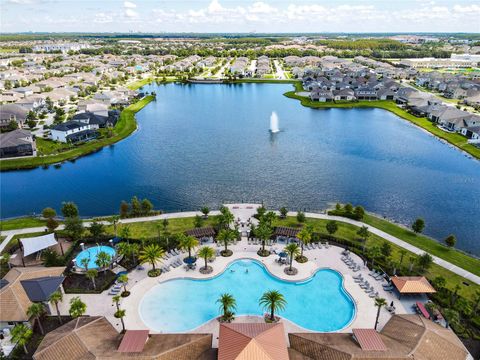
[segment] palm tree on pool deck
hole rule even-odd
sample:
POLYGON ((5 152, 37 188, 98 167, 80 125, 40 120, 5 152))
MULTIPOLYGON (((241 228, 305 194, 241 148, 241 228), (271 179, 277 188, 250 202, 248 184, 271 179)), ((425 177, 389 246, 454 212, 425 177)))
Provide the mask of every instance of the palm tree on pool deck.
POLYGON ((97 257, 95 263, 99 268, 103 268, 104 276, 106 276, 107 271, 112 259, 112 257, 107 253, 103 251, 99 251, 101 252, 98 252, 97 257))
POLYGON ((215 253, 214 249, 208 246, 205 246, 201 248, 200 249, 198 252, 198 256, 204 259, 205 263, 205 270, 208 268, 207 263, 208 259, 210 259, 214 257, 215 253))
POLYGON ((270 320, 275 322, 275 312, 284 310, 286 305, 286 301, 284 297, 281 293, 276 290, 271 290, 264 293, 260 299, 259 304, 265 309, 270 310, 270 320))
POLYGON ((123 318, 124 318, 126 314, 126 310, 124 309, 118 309, 115 313, 114 315, 115 317, 120 319, 122 326, 122 332, 125 332, 125 326, 123 318))
POLYGON ((297 238, 301 241, 301 251, 300 256, 302 256, 303 258, 304 245, 306 245, 310 243, 312 238, 311 232, 309 228, 306 226, 297 234, 297 238))
POLYGON ((152 269, 155 270, 155 264, 156 262, 161 260, 165 254, 165 252, 161 247, 156 244, 151 244, 146 246, 140 251, 139 258, 142 263, 144 263, 148 262, 152 264, 152 269))
POLYGON ((91 280, 93 285, 93 288, 96 289, 96 286, 95 279, 98 275, 98 271, 95 269, 89 269, 85 274, 85 276, 91 280))
POLYGON ((255 235, 261 240, 262 244, 262 253, 266 252, 265 251, 265 248, 266 242, 272 235, 272 231, 269 225, 265 223, 257 227, 255 231, 255 235))
POLYGON ((37 322, 38 323, 41 334, 44 335, 44 330, 40 320, 40 317, 45 313, 45 309, 43 305, 40 303, 33 303, 30 306, 27 310, 27 315, 31 317, 34 317, 37 322))
POLYGON ((119 276, 118 279, 119 282, 123 284, 122 285, 124 289, 124 293, 127 293, 127 289, 126 286, 129 280, 128 275, 124 274, 123 274, 119 276))
POLYGON ((82 258, 80 262, 83 267, 85 268, 85 272, 89 271, 88 270, 89 258, 82 258))
POLYGON ((224 253, 227 253, 229 243, 233 241, 236 237, 236 235, 234 231, 230 229, 222 229, 219 233, 217 237, 217 241, 218 241, 224 245, 225 249, 224 248, 224 253))
POLYGON ((61 317, 58 305, 63 299, 63 295, 61 291, 59 289, 51 294, 49 298, 49 302, 53 303, 55 305, 58 317, 58 318, 61 325, 62 323, 61 317))
POLYGON ((26 345, 29 341, 33 333, 32 329, 26 325, 22 323, 18 323, 20 324, 15 325, 11 332, 12 338, 12 342, 24 347, 23 348, 26 355, 28 352, 26 345))
POLYGON ((386 300, 384 298, 380 298, 379 297, 375 298, 375 306, 378 307, 375 324, 375 330, 377 329, 378 321, 380 313, 381 308, 387 304, 386 300))
POLYGON ((289 243, 284 249, 284 250, 288 255, 289 253, 290 260, 289 269, 291 272, 292 268, 293 259, 300 254, 300 250, 298 244, 294 243, 289 243))
POLYGON ((180 248, 188 251, 189 257, 190 258, 192 258, 191 253, 192 248, 198 246, 199 242, 195 237, 191 236, 187 236, 183 234, 182 234, 179 240, 179 246, 180 248))
POLYGON ((230 322, 233 318, 234 313, 233 312, 236 308, 236 302, 235 298, 229 293, 225 293, 220 295, 220 298, 215 302, 219 304, 220 304, 220 310, 222 313, 222 318, 226 321, 230 322))
POLYGON ((87 308, 85 303, 81 301, 80 297, 76 296, 78 297, 75 297, 71 298, 70 302, 70 306, 69 313, 72 317, 73 318, 77 318, 81 316, 85 313, 87 308))

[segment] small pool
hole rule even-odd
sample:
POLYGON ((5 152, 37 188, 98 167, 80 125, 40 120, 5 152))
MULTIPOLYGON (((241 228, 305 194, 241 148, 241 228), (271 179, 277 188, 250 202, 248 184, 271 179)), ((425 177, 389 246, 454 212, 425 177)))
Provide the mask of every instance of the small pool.
POLYGON ((97 258, 97 254, 100 252, 104 252, 108 254, 113 259, 115 256, 116 252, 114 248, 107 246, 94 246, 80 252, 75 258, 76 262, 75 261, 76 266, 80 268, 85 268, 82 264, 82 259, 86 258, 89 259, 88 265, 88 269, 93 269, 98 268, 97 264, 95 263, 97 258))
POLYGON ((140 302, 139 313, 142 320, 150 329, 163 332, 184 332, 194 329, 219 315, 219 307, 216 301, 222 293, 228 292, 234 296, 237 304, 236 315, 262 315, 264 312, 258 304, 259 299, 266 290, 278 290, 283 294, 287 302, 286 310, 278 314, 308 330, 326 332, 340 330, 353 320, 355 313, 355 306, 352 299, 343 288, 343 278, 338 272, 328 269, 318 270, 313 277, 303 282, 296 282, 284 281, 272 276, 261 263, 251 260, 238 260, 230 264, 223 273, 213 278, 204 280, 184 279, 176 279, 158 284, 148 291, 140 302))

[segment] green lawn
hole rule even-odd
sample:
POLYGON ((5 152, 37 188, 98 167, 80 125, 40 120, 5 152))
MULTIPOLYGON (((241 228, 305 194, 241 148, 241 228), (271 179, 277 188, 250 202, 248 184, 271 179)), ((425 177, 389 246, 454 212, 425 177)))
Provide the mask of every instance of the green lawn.
POLYGON ((362 221, 366 223, 400 239, 447 261, 460 267, 476 275, 480 276, 480 260, 467 255, 459 251, 444 246, 435 240, 401 227, 390 222, 368 214, 367 213, 362 221))
POLYGON ((48 155, 57 154, 60 152, 65 151, 69 149, 72 149, 76 146, 69 144, 62 143, 55 141, 49 140, 42 138, 38 137, 36 140, 38 155, 48 155))
POLYGON ((129 84, 129 85, 126 86, 131 90, 136 90, 152 82, 153 80, 153 79, 149 77, 149 78, 139 80, 129 84))
POLYGON ((137 127, 135 119, 135 114, 155 98, 152 96, 148 96, 125 108, 122 112, 119 120, 114 128, 114 134, 112 137, 95 140, 85 143, 63 152, 46 156, 41 156, 29 158, 13 159, 7 159, 0 161, 0 171, 21 169, 26 168, 33 168, 45 165, 53 164, 73 159, 98 151, 104 147, 115 143, 123 139, 132 133, 137 127))
MULTIPOLYGON (((468 298, 473 299, 476 290, 480 290, 480 286, 466 279, 451 272, 436 264, 432 264, 429 270, 425 275, 427 278, 431 280, 438 276, 443 276, 446 280, 446 286, 450 289, 454 289, 457 284, 461 284, 461 289, 459 293, 468 298), (470 285, 463 285, 464 282, 470 285)), ((338 226, 338 230, 334 236, 352 241, 358 241, 358 235, 355 234, 358 230, 358 227, 345 223, 337 222, 338 226)), ((325 226, 328 220, 307 218, 306 223, 310 224, 314 227, 314 231, 319 233, 328 234, 325 226)), ((274 222, 276 226, 285 226, 296 227, 297 225, 296 217, 288 217, 285 219, 278 219, 274 222)), ((368 249, 374 246, 380 246, 386 240, 378 236, 371 234, 367 242, 366 248, 368 249)), ((392 254, 391 259, 397 263, 400 263, 400 251, 402 248, 392 243, 392 254)), ((410 257, 416 257, 418 256, 408 251, 403 260, 403 266, 408 266, 408 261, 410 257)), ((308 252, 304 255, 308 256, 308 252)))
POLYGON ((321 109, 338 108, 381 108, 391 112, 404 119, 409 121, 418 126, 426 130, 436 136, 452 144, 476 158, 480 160, 480 149, 468 143, 467 138, 457 133, 447 133, 440 129, 426 118, 419 118, 398 107, 393 101, 389 100, 360 101, 354 102, 346 102, 338 103, 332 102, 326 103, 310 100, 309 98, 300 96, 295 94, 295 91, 291 91, 284 94, 286 97, 299 100, 303 106, 321 109))
POLYGON ((45 226, 46 222, 46 220, 38 219, 40 218, 28 217, 21 217, 23 218, 19 218, 4 220, 0 221, 0 227, 1 231, 11 230, 18 229, 33 227, 36 227, 45 226))

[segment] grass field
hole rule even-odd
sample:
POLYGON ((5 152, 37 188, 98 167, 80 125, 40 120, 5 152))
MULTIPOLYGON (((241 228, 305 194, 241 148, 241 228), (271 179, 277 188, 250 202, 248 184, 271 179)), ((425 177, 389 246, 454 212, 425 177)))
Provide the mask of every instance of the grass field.
POLYGON ((91 141, 60 153, 51 155, 17 159, 7 159, 0 161, 0 171, 33 168, 40 166, 54 164, 73 159, 98 151, 104 147, 115 143, 123 139, 132 133, 137 127, 135 119, 135 113, 139 111, 155 98, 152 96, 148 96, 125 108, 122 112, 119 120, 114 128, 114 134, 112 137, 91 141))
MULTIPOLYGON (((457 284, 461 285, 461 289, 459 293, 468 298, 473 299, 476 290, 480 290, 480 285, 475 284, 462 277, 457 275, 450 271, 436 264, 433 264, 424 276, 431 280, 438 276, 442 276, 446 279, 447 287, 450 289, 454 289, 457 284), (465 282, 469 285, 464 285, 465 282)), ((358 227, 345 223, 337 222, 338 226, 338 230, 334 236, 352 241, 357 241, 358 237, 356 234, 358 227)), ((314 231, 324 234, 328 234, 325 227, 328 220, 316 219, 307 218, 306 223, 310 224, 314 227, 314 231)), ((374 246, 381 246, 386 240, 371 233, 365 248, 369 249, 374 246)), ((285 226, 296 227, 297 225, 296 217, 288 217, 285 219, 278 219, 274 222, 276 226, 285 226)), ((399 264, 401 255, 400 252, 402 248, 392 243, 392 254, 391 259, 399 264)), ((408 251, 403 260, 403 266, 408 266, 408 262, 410 257, 418 258, 415 254, 408 251)), ((306 254, 308 257, 308 252, 306 254)))
POLYGON ((28 217, 21 217, 23 218, 19 218, 4 220, 0 221, 0 230, 3 231, 18 229, 33 227, 36 227, 45 226, 46 222, 46 220, 38 219, 40 218, 28 217))
POLYGON ((360 101, 354 102, 346 102, 338 103, 332 102, 326 103, 310 100, 309 98, 301 96, 295 94, 295 91, 291 91, 284 94, 286 97, 299 100, 303 106, 320 109, 339 108, 380 108, 389 111, 406 120, 420 127, 434 135, 444 140, 475 157, 475 158, 480 159, 480 149, 468 143, 465 137, 457 133, 448 133, 441 130, 426 118, 419 118, 398 107, 393 101, 389 100, 360 101))
POLYGON ((129 85, 126 86, 131 90, 136 90, 147 84, 151 83, 153 80, 153 79, 149 77, 149 78, 142 79, 129 84, 129 85))

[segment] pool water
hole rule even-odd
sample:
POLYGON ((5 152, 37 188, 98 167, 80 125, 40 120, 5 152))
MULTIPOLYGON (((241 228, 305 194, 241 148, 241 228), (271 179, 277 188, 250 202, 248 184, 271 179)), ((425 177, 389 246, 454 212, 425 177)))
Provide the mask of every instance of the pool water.
POLYGON ((77 255, 75 259, 76 259, 76 266, 81 268, 85 268, 82 264, 82 259, 87 258, 89 259, 88 265, 88 269, 94 269, 98 268, 97 264, 95 263, 99 252, 106 252, 113 259, 116 253, 114 248, 107 246, 95 246, 84 250, 77 255))
POLYGON ((340 330, 350 323, 355 314, 355 306, 352 299, 343 288, 342 277, 338 272, 328 269, 320 269, 311 279, 301 282, 284 281, 270 275, 263 265, 253 260, 238 260, 230 264, 223 273, 213 278, 204 280, 184 279, 177 279, 161 283, 155 286, 146 293, 141 301, 139 308, 139 313, 142 320, 151 330, 162 332, 185 332, 193 329, 220 315, 219 305, 216 301, 222 293, 231 293, 236 300, 236 315, 261 315, 265 313, 258 303, 263 293, 269 290, 278 290, 287 300, 286 310, 277 314, 308 330, 325 332, 340 330))

